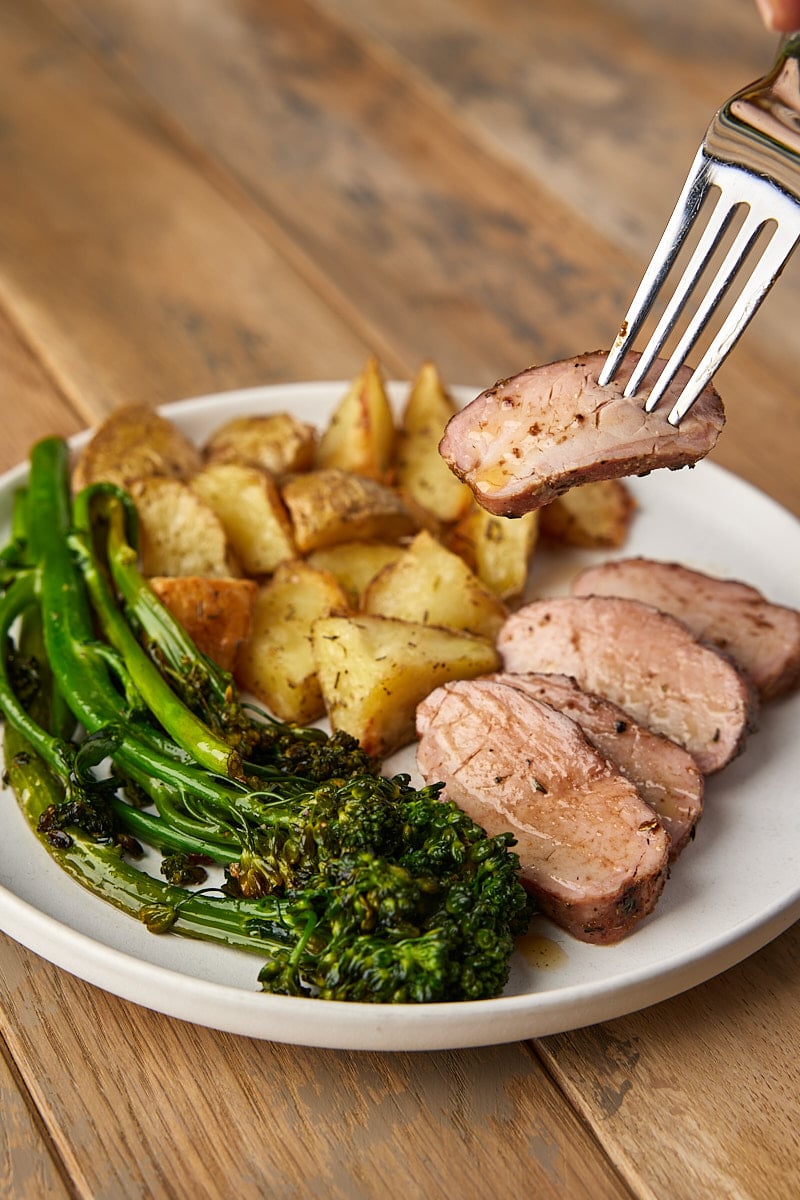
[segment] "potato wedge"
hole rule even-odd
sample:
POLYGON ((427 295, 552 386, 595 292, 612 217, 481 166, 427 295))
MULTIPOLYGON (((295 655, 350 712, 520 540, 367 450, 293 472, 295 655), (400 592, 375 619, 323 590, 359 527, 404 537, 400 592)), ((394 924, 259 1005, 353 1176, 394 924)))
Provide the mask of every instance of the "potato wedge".
POLYGON ((216 513, 245 574, 258 576, 271 573, 282 562, 295 557, 296 553, 290 520, 276 484, 268 472, 260 468, 234 463, 220 463, 209 464, 190 481, 190 486, 216 513))
POLYGON ((321 437, 317 452, 317 465, 322 468, 334 468, 358 474, 380 481, 385 479, 393 453, 394 443, 394 419, 377 358, 371 357, 338 405, 321 437))
POLYGON ((254 608, 251 637, 239 656, 236 674, 237 682, 264 704, 278 719, 301 724, 310 723, 322 716, 325 711, 312 643, 312 628, 316 619, 347 611, 347 598, 332 574, 311 567, 300 559, 280 565, 271 579, 259 589, 254 608))
POLYGON ((316 452, 317 434, 312 425, 299 421, 288 413, 270 413, 234 418, 218 428, 206 442, 203 451, 206 461, 212 463, 230 462, 264 469, 277 476, 309 469, 313 466, 316 452))
POLYGON ((538 539, 539 513, 535 511, 513 519, 495 515, 475 504, 446 534, 446 544, 468 564, 482 582, 496 595, 504 600, 515 598, 523 593, 527 580, 530 562, 538 539))
POLYGON ((458 631, 377 616, 361 615, 350 617, 333 616, 316 621, 313 628, 314 657, 329 719, 333 730, 342 729, 358 739, 369 754, 385 756, 414 740, 416 707, 435 687, 453 678, 470 678, 495 670, 499 658, 492 642, 458 631))
POLYGON ((541 509, 540 526, 542 535, 553 541, 584 548, 618 548, 624 544, 635 509, 635 502, 623 479, 594 481, 574 488, 541 509))
POLYGON ((79 456, 73 471, 72 484, 76 492, 93 482, 106 481, 125 487, 135 479, 158 476, 186 479, 202 466, 201 452, 174 425, 146 404, 133 404, 119 408, 100 424, 79 456))
POLYGON ((383 542, 346 542, 316 550, 310 553, 306 560, 312 566, 329 571, 335 576, 347 595, 351 607, 355 612, 361 608, 363 595, 367 587, 382 568, 395 561, 404 553, 402 545, 383 542))
POLYGON ((406 403, 397 440, 396 465, 396 484, 403 495, 442 522, 454 522, 468 510, 472 502, 472 494, 469 488, 456 477, 439 454, 438 447, 448 421, 458 409, 445 390, 437 369, 432 362, 425 362, 417 376, 406 403))
POLYGON ((165 606, 183 627, 200 650, 226 671, 233 673, 241 646, 246 642, 250 634, 253 611, 258 588, 254 581, 242 578, 174 577, 155 576, 149 579, 150 586, 165 606))
POLYGON ((291 518, 295 542, 301 553, 347 541, 394 541, 415 531, 415 523, 399 496, 389 488, 373 480, 336 469, 324 469, 293 476, 281 487, 282 496, 291 518))
POLYGON ((459 556, 440 544, 426 531, 421 531, 401 557, 384 568, 367 588, 364 597, 364 612, 432 625, 445 626, 490 639, 494 638, 508 615, 505 604, 482 583, 459 556))
POLYGON ((131 481, 129 490, 138 512, 140 535, 140 554, 143 573, 147 576, 195 576, 228 577, 240 574, 234 557, 230 551, 223 525, 211 507, 184 482, 173 478, 155 477, 131 481))

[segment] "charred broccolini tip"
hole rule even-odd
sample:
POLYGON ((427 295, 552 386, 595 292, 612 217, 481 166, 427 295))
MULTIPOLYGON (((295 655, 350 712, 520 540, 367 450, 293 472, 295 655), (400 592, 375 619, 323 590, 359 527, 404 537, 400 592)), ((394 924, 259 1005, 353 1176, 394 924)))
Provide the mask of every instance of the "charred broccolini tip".
POLYGON ((286 915, 298 932, 296 944, 273 952, 258 976, 265 989, 292 995, 314 994, 327 999, 388 1002, 438 1002, 495 997, 505 984, 513 939, 505 920, 509 911, 483 905, 480 871, 462 886, 450 880, 416 876, 401 864, 364 852, 327 861, 316 887, 310 885, 290 906, 286 915))
POLYGON ((262 955, 261 986, 272 993, 373 1002, 411 1002, 485 998, 497 995, 505 984, 515 935, 523 930, 531 913, 508 835, 491 838, 454 805, 441 801, 439 786, 415 789, 405 775, 387 779, 351 737, 277 723, 240 702, 233 680, 200 653, 157 599, 137 568, 135 515, 127 495, 110 486, 88 489, 70 506, 65 445, 54 438, 34 447, 29 487, 15 529, 0 606, 0 706, 6 719, 6 769, 27 817, 54 858, 77 880, 159 932, 167 930, 235 945, 262 955), (133 864, 142 843, 163 852, 162 880, 133 864), (96 769, 102 759, 111 762, 111 774, 100 779, 96 769), (220 886, 202 878, 215 865, 220 886), (79 743, 70 734, 77 721, 85 732, 79 743))

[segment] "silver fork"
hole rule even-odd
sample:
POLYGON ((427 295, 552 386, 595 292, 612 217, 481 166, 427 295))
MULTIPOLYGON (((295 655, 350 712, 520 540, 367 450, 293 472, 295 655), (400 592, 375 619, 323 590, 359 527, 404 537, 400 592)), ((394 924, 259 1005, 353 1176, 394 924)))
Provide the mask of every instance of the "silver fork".
POLYGON ((738 296, 669 414, 668 421, 677 426, 730 352, 800 240, 800 32, 783 37, 772 71, 730 98, 715 115, 697 154, 680 197, 620 329, 599 378, 601 386, 611 381, 628 353, 711 190, 718 189, 716 204, 654 331, 624 388, 624 396, 635 396, 737 213, 745 217, 675 348, 647 397, 645 411, 653 411, 760 239, 765 244, 738 296), (767 241, 766 226, 775 226, 767 241))

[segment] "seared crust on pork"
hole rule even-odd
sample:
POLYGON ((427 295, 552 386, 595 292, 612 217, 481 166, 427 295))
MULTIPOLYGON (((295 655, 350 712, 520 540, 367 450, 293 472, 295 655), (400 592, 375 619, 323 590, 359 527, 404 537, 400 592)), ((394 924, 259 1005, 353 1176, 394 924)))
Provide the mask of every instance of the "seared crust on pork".
POLYGON ((634 784, 664 825, 670 840, 670 859, 674 860, 692 837, 703 808, 704 778, 691 755, 683 747, 639 724, 622 709, 605 698, 583 690, 572 677, 560 674, 533 673, 520 675, 507 673, 491 676, 497 681, 517 688, 556 709, 577 722, 589 742, 634 784))
POLYGON ((613 381, 602 388, 597 380, 607 354, 596 352, 529 369, 488 389, 448 421, 439 451, 456 475, 469 485, 479 503, 494 514, 515 516, 537 508, 574 486, 592 481, 644 474, 660 467, 675 469, 697 462, 712 449, 725 422, 723 405, 715 389, 708 384, 677 429, 666 418, 690 374, 690 368, 682 367, 652 414, 644 411, 649 389, 645 384, 634 398, 624 398, 623 391, 638 356, 631 353, 613 381))
POLYGON ((584 570, 575 580, 572 590, 575 595, 611 595, 631 598, 649 604, 682 620, 696 636, 726 652, 752 679, 764 701, 800 687, 800 611, 769 602, 757 589, 736 580, 716 578, 672 562, 661 562, 639 557, 609 562, 584 570))
POLYGON ((554 672, 572 675, 581 687, 612 700, 639 722, 685 747, 705 775, 721 769, 740 751, 755 722, 757 695, 751 683, 728 658, 715 648, 699 642, 683 622, 638 601, 614 597, 570 596, 533 602, 510 616, 499 633, 498 646, 506 672, 554 672))
POLYGON ((418 708, 418 768, 426 781, 444 781, 447 796, 492 835, 509 830, 516 836, 523 884, 533 893, 541 910, 581 940, 600 944, 619 941, 653 908, 663 888, 667 872, 668 839, 663 827, 633 786, 590 746, 575 722, 515 688, 487 679, 449 683, 435 690, 418 708))

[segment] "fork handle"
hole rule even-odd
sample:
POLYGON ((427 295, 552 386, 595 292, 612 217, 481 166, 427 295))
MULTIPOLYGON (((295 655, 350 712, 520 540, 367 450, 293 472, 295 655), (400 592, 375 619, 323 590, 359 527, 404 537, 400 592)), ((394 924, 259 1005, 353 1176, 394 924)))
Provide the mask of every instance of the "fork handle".
POLYGON ((800 199, 800 31, 782 36, 774 64, 765 76, 737 93, 726 102, 715 116, 706 138, 707 152, 722 161, 736 163, 773 180, 796 199, 800 199))

